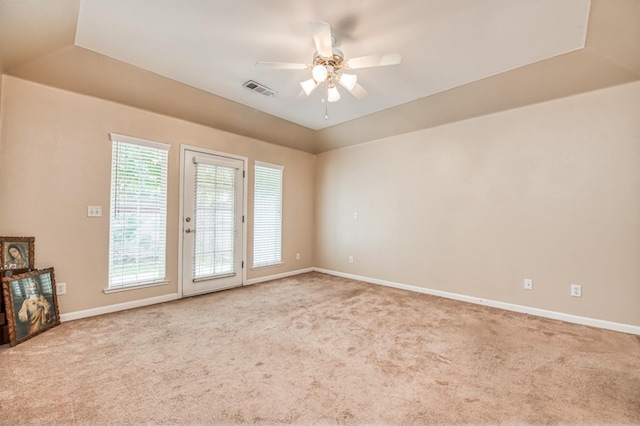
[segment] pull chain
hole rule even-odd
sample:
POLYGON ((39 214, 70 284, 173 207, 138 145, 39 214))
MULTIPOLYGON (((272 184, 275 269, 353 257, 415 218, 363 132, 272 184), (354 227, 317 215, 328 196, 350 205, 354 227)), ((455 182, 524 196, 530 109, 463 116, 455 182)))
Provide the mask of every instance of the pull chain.
POLYGON ((325 97, 323 100, 323 101, 325 104, 325 120, 327 120, 329 119, 328 112, 328 83, 329 85, 328 80, 325 80, 325 97))

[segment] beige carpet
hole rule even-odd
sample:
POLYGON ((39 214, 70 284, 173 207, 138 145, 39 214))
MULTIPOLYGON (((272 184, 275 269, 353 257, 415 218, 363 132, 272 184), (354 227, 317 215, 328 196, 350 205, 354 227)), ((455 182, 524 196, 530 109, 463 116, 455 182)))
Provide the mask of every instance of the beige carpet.
POLYGON ((65 323, 14 348, 0 347, 0 424, 34 423, 221 424, 261 423, 270 424, 461 424, 640 423, 640 339, 636 336, 558 322, 324 275, 314 273, 139 309, 65 323))

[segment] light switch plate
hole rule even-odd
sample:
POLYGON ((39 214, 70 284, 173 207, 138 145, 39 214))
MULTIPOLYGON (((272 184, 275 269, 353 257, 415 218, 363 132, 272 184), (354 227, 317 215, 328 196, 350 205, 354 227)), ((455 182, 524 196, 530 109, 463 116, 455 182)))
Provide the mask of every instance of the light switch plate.
POLYGON ((87 216, 90 217, 101 217, 102 215, 102 210, 101 206, 88 206, 87 216))

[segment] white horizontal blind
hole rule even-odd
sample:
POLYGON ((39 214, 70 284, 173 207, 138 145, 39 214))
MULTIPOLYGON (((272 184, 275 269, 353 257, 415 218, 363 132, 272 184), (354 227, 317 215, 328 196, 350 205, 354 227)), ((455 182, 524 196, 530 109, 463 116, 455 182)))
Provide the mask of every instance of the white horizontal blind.
POLYGON ((111 200, 110 213, 109 289, 146 284, 165 280, 166 237, 167 175, 168 145, 115 134, 111 134, 112 146, 111 200))
POLYGON ((283 167, 266 163, 256 162, 254 174, 254 231, 253 254, 253 268, 282 264, 282 199, 283 177, 283 167))
POLYGON ((199 162, 196 157, 196 169, 194 186, 195 202, 194 229, 195 227, 193 274, 194 279, 234 273, 237 236, 236 221, 236 193, 235 189, 237 172, 236 168, 222 166, 199 162))

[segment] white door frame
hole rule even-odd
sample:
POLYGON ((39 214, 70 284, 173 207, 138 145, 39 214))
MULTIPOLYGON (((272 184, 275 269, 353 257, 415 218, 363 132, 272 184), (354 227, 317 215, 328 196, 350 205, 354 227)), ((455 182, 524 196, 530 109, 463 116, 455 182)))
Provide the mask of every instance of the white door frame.
MULTIPOLYGON (((180 298, 185 297, 183 294, 183 235, 184 199, 184 176, 185 172, 184 167, 185 151, 188 150, 243 161, 245 176, 248 170, 248 158, 246 157, 212 150, 200 147, 180 144, 180 177, 179 196, 178 239, 178 294, 180 298)), ((241 271, 242 281, 242 286, 246 286, 247 254, 247 213, 248 175, 243 178, 243 199, 242 214, 245 219, 242 224, 242 257, 244 266, 241 271)))

